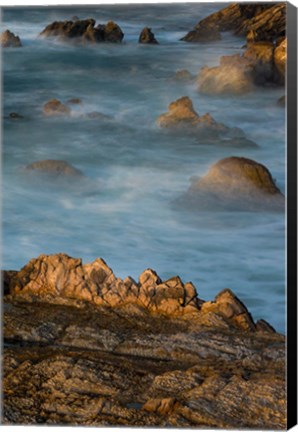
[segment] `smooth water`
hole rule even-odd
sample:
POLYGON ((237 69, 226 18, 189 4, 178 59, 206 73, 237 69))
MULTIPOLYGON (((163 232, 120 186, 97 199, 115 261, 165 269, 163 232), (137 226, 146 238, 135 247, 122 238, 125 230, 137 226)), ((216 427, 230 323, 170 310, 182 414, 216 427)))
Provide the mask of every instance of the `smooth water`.
POLYGON ((84 8, 61 7, 7 8, 2 10, 2 25, 21 37, 24 47, 19 49, 5 49, 3 53, 3 116, 15 111, 25 116, 23 120, 3 119, 3 269, 18 269, 41 253, 49 254, 63 252, 89 262, 102 256, 120 278, 130 275, 136 278, 147 267, 154 268, 163 279, 179 274, 184 281, 191 280, 196 286, 200 297, 209 301, 223 288, 230 287, 249 308, 255 319, 265 318, 280 331, 285 331, 285 219, 283 214, 227 212, 186 212, 173 207, 171 203, 189 187, 191 177, 204 175, 211 164, 226 156, 245 156, 267 165, 282 191, 285 187, 285 114, 283 109, 276 106, 277 99, 285 93, 283 89, 262 89, 242 97, 205 96, 198 93, 195 85, 176 82, 171 79, 177 70, 187 69, 195 75, 203 65, 217 65, 220 56, 240 52, 245 40, 225 33, 221 41, 208 44, 191 44, 178 41, 199 19, 220 8, 222 4, 186 4, 109 5, 84 8), (216 144, 203 145, 195 138, 166 133, 157 127, 155 121, 170 102, 184 95, 190 96, 199 114, 210 113, 217 121, 242 128, 248 137, 259 145, 258 149, 220 147, 216 144), (125 34, 122 45, 104 44, 85 47, 74 46, 37 38, 38 33, 51 21, 69 19, 74 15, 84 18, 92 17, 102 24, 111 19, 120 25, 125 34), (22 168, 27 164, 42 159, 63 159, 83 171, 89 180, 85 182, 44 181, 37 176, 25 175, 22 168), (63 101, 77 96, 84 102, 69 119, 44 118, 42 114, 42 104, 55 97, 63 101), (138 45, 138 36, 144 26, 151 27, 160 44, 156 46, 138 45), (112 121, 80 119, 79 114, 96 111, 112 116, 112 121))

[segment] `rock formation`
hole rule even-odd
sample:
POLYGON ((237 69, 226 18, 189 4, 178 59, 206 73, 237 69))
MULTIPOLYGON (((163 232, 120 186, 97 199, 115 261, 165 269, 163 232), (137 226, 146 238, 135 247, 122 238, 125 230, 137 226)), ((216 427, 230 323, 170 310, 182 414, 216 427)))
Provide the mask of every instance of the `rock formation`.
POLYGON ((62 116, 69 115, 71 111, 67 106, 57 99, 53 99, 44 104, 43 109, 43 113, 47 116, 62 116))
POLYGON ((274 51, 274 62, 276 74, 276 81, 280 83, 280 84, 284 84, 285 82, 286 67, 287 55, 287 40, 285 37, 277 46, 274 51))
POLYGON ((199 300, 195 287, 190 283, 183 283, 178 276, 163 282, 153 270, 144 270, 137 283, 131 278, 119 279, 101 258, 90 264, 82 264, 82 260, 60 254, 49 256, 44 255, 32 260, 19 271, 3 272, 5 298, 3 306, 4 355, 3 368, 3 424, 29 424, 99 426, 140 426, 234 428, 284 429, 286 424, 285 381, 285 339, 262 319, 255 324, 245 305, 229 290, 224 290, 212 301, 199 300))
POLYGON ((191 74, 188 70, 184 69, 182 70, 180 70, 176 71, 176 72, 172 79, 177 81, 186 82, 190 82, 195 79, 195 76, 191 74))
POLYGON ((56 177, 84 177, 83 173, 79 170, 68 163, 64 161, 60 160, 42 160, 31 163, 24 168, 28 171, 34 171, 42 173, 49 174, 56 177))
POLYGON ((142 31, 139 37, 139 43, 146 44, 158 44, 158 42, 155 37, 154 33, 152 32, 150 28, 146 27, 142 30, 142 31))
POLYGON ((250 38, 253 38, 253 41, 264 41, 266 40, 273 41, 277 38, 285 35, 286 19, 286 3, 269 4, 263 3, 248 4, 234 3, 214 13, 200 21, 191 32, 181 39, 189 42, 200 42, 205 29, 210 29, 211 41, 212 39, 212 29, 213 31, 214 39, 219 38, 219 32, 232 31, 236 34, 246 36, 250 32, 250 38))
POLYGON ((104 25, 99 24, 95 28, 95 20, 91 18, 91 19, 68 21, 57 21, 50 24, 40 33, 40 36, 45 37, 57 37, 63 40, 72 40, 84 43, 116 42, 121 42, 124 36, 124 35, 120 27, 115 22, 111 21, 104 25))
POLYGON ((8 30, 5 30, 0 36, 0 46, 1 44, 2 48, 15 47, 21 47, 22 45, 20 38, 13 33, 8 30))
POLYGON ((181 199, 182 204, 195 210, 199 209, 201 210, 218 209, 250 211, 284 211, 285 204, 283 195, 277 187, 268 169, 263 165, 255 161, 241 157, 229 157, 219 161, 211 166, 207 174, 193 183, 187 192, 181 199))
POLYGON ((208 23, 200 22, 202 23, 198 23, 195 29, 191 31, 184 37, 181 40, 189 42, 209 42, 219 40, 221 39, 221 35, 217 24, 215 23, 208 23))
POLYGON ((243 131, 238 128, 230 128, 221 123, 216 122, 212 116, 208 113, 201 116, 194 110, 192 102, 189 97, 184 96, 169 104, 167 113, 160 115, 157 119, 157 123, 160 127, 185 134, 189 134, 194 135, 206 142, 225 145, 239 146, 258 147, 255 143, 247 139, 246 138, 243 131), (220 139, 224 137, 224 141, 220 139))

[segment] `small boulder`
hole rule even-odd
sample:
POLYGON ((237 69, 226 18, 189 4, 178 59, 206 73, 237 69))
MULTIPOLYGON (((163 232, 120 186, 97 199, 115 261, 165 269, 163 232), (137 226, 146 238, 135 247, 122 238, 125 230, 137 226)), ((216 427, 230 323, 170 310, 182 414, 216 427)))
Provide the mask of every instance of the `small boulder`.
POLYGON ((283 195, 276 185, 269 170, 263 165, 255 161, 241 157, 229 157, 219 161, 212 165, 207 174, 198 180, 194 181, 188 191, 182 198, 181 202, 187 207, 204 210, 216 209, 223 210, 262 211, 262 210, 277 211, 284 211, 285 200, 283 195))
POLYGON ((193 80, 195 78, 188 70, 184 69, 182 70, 180 70, 176 71, 175 75, 173 76, 173 80, 184 82, 189 82, 193 80))
POLYGON ((112 21, 109 21, 104 27, 104 41, 116 43, 119 42, 121 42, 124 36, 124 34, 121 29, 117 24, 112 21))
POLYGON ((142 31, 139 37, 139 41, 138 42, 142 44, 158 44, 158 42, 155 38, 154 34, 149 27, 145 27, 142 31))
POLYGON ((43 160, 37 161, 26 166, 25 169, 29 171, 34 171, 51 175, 57 177, 84 177, 84 174, 78 169, 73 166, 67 162, 60 160, 52 160, 43 160))
POLYGON ((13 33, 8 30, 5 30, 0 36, 0 43, 2 47, 2 48, 15 47, 21 47, 22 45, 20 38, 13 33))
POLYGON ((194 110, 192 101, 189 97, 185 96, 175 101, 170 103, 168 107, 168 112, 159 116, 157 120, 158 125, 164 128, 173 128, 189 126, 193 126, 197 124, 199 119, 198 113, 194 110))
POLYGON ((57 99, 53 99, 49 101, 43 106, 43 113, 47 116, 62 116, 69 115, 71 111, 70 110, 67 106, 57 99))

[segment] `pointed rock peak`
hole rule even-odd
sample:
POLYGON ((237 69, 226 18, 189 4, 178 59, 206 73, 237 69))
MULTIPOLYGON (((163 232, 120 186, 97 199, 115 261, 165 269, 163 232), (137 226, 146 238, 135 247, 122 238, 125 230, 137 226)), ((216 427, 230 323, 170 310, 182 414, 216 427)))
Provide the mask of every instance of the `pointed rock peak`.
POLYGON ((216 303, 220 304, 223 303, 227 303, 237 305, 237 306, 241 312, 243 312, 247 311, 247 310, 245 306, 229 288, 222 290, 215 298, 216 303))
POLYGON ((142 286, 147 285, 145 286, 153 285, 157 285, 161 283, 162 283, 162 281, 155 271, 151 269, 146 269, 139 277, 139 282, 142 286))
POLYGON ((171 287, 184 286, 184 285, 180 277, 179 276, 175 276, 163 282, 163 284, 168 286, 171 287))
POLYGON ((187 108, 190 110, 194 111, 192 100, 187 96, 183 96, 175 101, 170 103, 168 107, 168 108, 170 111, 174 110, 178 108, 183 108, 181 107, 187 108))

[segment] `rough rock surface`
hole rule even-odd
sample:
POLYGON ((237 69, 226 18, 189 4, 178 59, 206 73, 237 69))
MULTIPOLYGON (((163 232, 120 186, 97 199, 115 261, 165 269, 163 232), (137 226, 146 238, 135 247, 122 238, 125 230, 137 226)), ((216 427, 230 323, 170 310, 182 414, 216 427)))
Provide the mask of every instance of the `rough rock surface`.
POLYGON ((47 116, 62 116, 69 115, 71 111, 70 108, 57 99, 52 99, 45 104, 44 103, 43 109, 43 113, 47 116))
POLYGON ((274 63, 276 71, 276 81, 280 83, 280 84, 284 84, 285 82, 286 65, 287 57, 287 40, 286 38, 282 40, 282 42, 275 48, 274 53, 274 63))
POLYGON ((121 42, 124 36, 124 35, 120 27, 115 22, 111 21, 104 25, 99 24, 95 28, 95 20, 91 18, 90 19, 69 21, 57 21, 50 24, 40 33, 40 36, 45 37, 57 37, 63 40, 73 40, 85 43, 116 42, 121 42))
POLYGON ((160 127, 184 134, 188 134, 197 136, 203 142, 223 145, 257 147, 255 143, 247 139, 241 129, 237 128, 230 128, 221 123, 216 122, 214 118, 208 113, 201 116, 195 111, 191 99, 185 96, 169 104, 167 113, 160 115, 157 119, 157 123, 160 127))
POLYGON ((21 47, 22 45, 20 38, 13 33, 8 30, 5 30, 0 36, 0 46, 1 44, 2 48, 15 47, 21 47))
POLYGON ((274 4, 257 4, 259 3, 252 4, 234 3, 214 13, 200 21, 193 30, 188 33, 182 40, 192 42, 200 41, 200 36, 204 28, 214 29, 214 35, 221 31, 233 31, 237 34, 246 36, 250 32, 250 39, 254 41, 274 40, 278 37, 285 35, 286 19, 286 2, 274 4))
POLYGON ((60 254, 49 256, 43 255, 30 261, 20 272, 4 272, 5 295, 3 307, 4 354, 3 367, 3 424, 83 425, 98 426, 140 426, 232 428, 284 429, 286 425, 284 337, 276 333, 269 324, 262 320, 255 323, 243 303, 229 290, 222 291, 213 301, 206 302, 198 299, 195 287, 190 283, 183 283, 178 276, 163 282, 153 270, 146 270, 141 275, 138 283, 129 278, 122 280, 115 277, 112 271, 102 259, 83 265, 81 260, 60 254))
POLYGON ((182 199, 182 202, 194 209, 225 209, 251 211, 259 211, 263 210, 276 211, 284 211, 284 196, 276 186, 271 174, 265 166, 255 161, 241 157, 229 157, 219 161, 211 166, 207 174, 192 184, 188 191, 182 199))
POLYGON ((150 28, 146 27, 142 30, 142 31, 139 37, 139 43, 146 44, 158 44, 158 42, 155 37, 154 33, 152 32, 150 28))
POLYGON ((29 171, 34 171, 52 175, 58 177, 84 177, 83 173, 79 170, 68 163, 64 161, 60 160, 40 160, 27 165, 25 169, 29 171))

